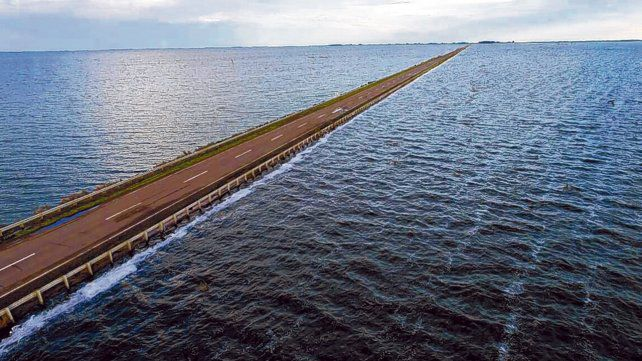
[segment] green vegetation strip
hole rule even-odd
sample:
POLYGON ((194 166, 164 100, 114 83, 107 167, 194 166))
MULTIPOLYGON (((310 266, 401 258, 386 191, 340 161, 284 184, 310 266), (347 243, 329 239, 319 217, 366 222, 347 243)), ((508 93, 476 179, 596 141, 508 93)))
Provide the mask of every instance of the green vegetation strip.
POLYGON ((457 50, 447 54, 433 58, 376 81, 368 83, 339 96, 299 112, 284 117, 257 127, 239 135, 232 136, 226 140, 204 146, 196 150, 192 156, 172 166, 157 172, 151 171, 149 176, 134 184, 122 189, 114 191, 85 203, 79 204, 68 210, 49 218, 45 218, 41 221, 12 234, 10 238, 19 238, 27 235, 77 213, 107 202, 127 193, 131 192, 162 178, 191 166, 217 154, 269 132, 297 119, 338 102, 367 89, 378 85, 388 80, 429 62, 434 62, 433 65, 413 78, 414 79, 433 69, 456 54, 457 50))

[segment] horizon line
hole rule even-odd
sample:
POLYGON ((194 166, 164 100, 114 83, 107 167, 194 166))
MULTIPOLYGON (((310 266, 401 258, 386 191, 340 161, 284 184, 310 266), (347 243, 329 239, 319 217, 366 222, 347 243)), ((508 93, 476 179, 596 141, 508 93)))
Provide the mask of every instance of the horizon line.
POLYGON ((637 42, 642 41, 642 39, 590 39, 586 40, 549 40, 527 41, 506 41, 484 40, 472 42, 466 41, 442 42, 411 42, 389 43, 337 43, 319 44, 297 45, 230 45, 214 46, 192 47, 164 47, 118 48, 90 49, 75 49, 71 50, 67 49, 51 50, 0 50, 0 53, 22 53, 67 52, 89 52, 112 51, 131 51, 154 50, 188 50, 211 49, 230 49, 275 48, 323 47, 352 46, 382 46, 386 45, 391 46, 424 45, 461 45, 465 44, 469 45, 516 44, 534 44, 557 43, 580 43, 603 42, 637 42))

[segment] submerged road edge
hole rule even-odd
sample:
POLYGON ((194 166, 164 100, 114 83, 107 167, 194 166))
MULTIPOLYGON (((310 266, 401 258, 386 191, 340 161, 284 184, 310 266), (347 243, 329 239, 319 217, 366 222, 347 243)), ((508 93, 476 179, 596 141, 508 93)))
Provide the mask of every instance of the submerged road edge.
MULTIPOLYGON (((383 79, 402 80, 346 113, 331 113, 324 122, 274 150, 265 156, 243 165, 221 178, 184 198, 158 209, 144 219, 123 229, 108 238, 100 240, 69 258, 61 260, 51 267, 41 272, 35 273, 23 282, 13 285, 9 288, 0 287, 0 330, 6 329, 26 315, 46 307, 50 300, 72 290, 73 286, 93 277, 95 273, 112 265, 117 261, 128 257, 138 249, 144 248, 178 227, 195 213, 201 213, 247 183, 269 171, 335 129, 407 85, 453 58, 467 47, 461 47, 449 53, 435 57, 383 79), (415 73, 410 73, 420 67, 427 67, 415 73)), ((0 264, 1 272, 15 265, 0 264)), ((184 181, 189 182, 208 171, 204 171, 184 181)), ((366 87, 362 92, 375 90, 366 87)), ((0 253, 11 251, 11 246, 0 253)), ((357 96, 363 92, 350 93, 357 96)), ((325 108, 330 108, 337 105, 331 104, 325 108)), ((231 149, 240 148, 242 143, 231 149)), ((288 123, 276 129, 284 128, 288 123)))

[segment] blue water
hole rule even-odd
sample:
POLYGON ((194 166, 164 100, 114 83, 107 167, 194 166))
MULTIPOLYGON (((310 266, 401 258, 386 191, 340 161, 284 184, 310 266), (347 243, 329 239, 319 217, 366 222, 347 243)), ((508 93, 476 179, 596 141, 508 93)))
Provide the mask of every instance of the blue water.
MULTIPOLYGON (((476 45, 355 119, 293 161, 194 222, 141 257, 128 261, 82 288, 65 301, 16 327, 13 335, 0 343, 0 354, 9 359, 65 359, 69 357, 117 359, 327 359, 412 360, 451 359, 522 360, 526 359, 629 360, 642 358, 642 94, 641 42, 623 43, 476 45)), ((183 100, 193 113, 176 110, 175 121, 163 123, 154 116, 138 121, 96 115, 82 139, 109 139, 105 153, 88 153, 97 158, 87 164, 68 162, 75 182, 109 174, 107 163, 134 172, 164 158, 149 155, 167 151, 166 157, 217 137, 224 124, 238 124, 230 133, 283 114, 451 48, 435 46, 350 47, 83 53, 56 54, 62 56, 113 57, 136 68, 141 80, 134 81, 121 74, 120 81, 131 86, 114 92, 133 107, 131 98, 154 74, 184 82, 180 75, 163 73, 171 68, 192 79, 223 77, 224 69, 202 75, 203 67, 187 65, 158 69, 158 56, 170 65, 185 52, 197 60, 209 53, 241 52, 234 66, 244 63, 254 85, 229 93, 229 108, 242 101, 249 113, 221 111, 229 122, 191 122, 213 105, 186 94, 209 94, 208 86, 186 90, 183 100), (312 51, 319 61, 306 79, 273 80, 283 74, 305 72, 312 51), (250 65, 264 54, 289 65, 280 71, 250 65), (283 93, 266 94, 259 90, 265 81, 283 93), (125 154, 110 153, 129 141, 136 144, 125 154), (325 91, 308 89, 306 83, 329 85, 325 91), (164 124, 159 132, 148 124, 164 124), (150 149, 139 146, 149 140, 150 149)), ((53 137, 49 148, 83 153, 70 139, 53 137)), ((25 149, 3 161, 3 168, 33 156, 25 149)), ((100 97, 101 93, 64 88, 78 97, 100 97)), ((2 137, 17 133, 37 144, 30 132, 3 131, 2 137)), ((54 166, 60 153, 41 153, 54 166)), ((2 178, 1 189, 22 187, 2 178)), ((121 71, 98 75, 112 81, 121 71)), ((165 112, 151 108, 143 113, 165 112)))

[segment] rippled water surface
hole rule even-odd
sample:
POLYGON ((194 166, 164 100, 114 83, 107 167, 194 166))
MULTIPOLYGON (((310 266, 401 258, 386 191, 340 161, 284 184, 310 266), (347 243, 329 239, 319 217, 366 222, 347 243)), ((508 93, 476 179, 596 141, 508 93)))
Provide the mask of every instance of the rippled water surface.
MULTIPOLYGON (((148 251, 96 279, 59 304, 23 323, 0 346, 1 356, 12 359, 65 359, 69 358, 140 359, 416 360, 451 359, 523 360, 527 359, 630 360, 642 358, 642 91, 641 43, 476 45, 357 118, 261 181, 242 191, 148 251)), ((5 220, 22 213, 11 198, 51 193, 66 178, 81 186, 108 179, 110 174, 129 175, 178 152, 287 113, 453 47, 377 47, 214 50, 64 54, 114 61, 113 71, 99 72, 85 61, 57 60, 15 60, 27 75, 35 77, 35 69, 50 67, 62 72, 88 72, 82 79, 43 83, 40 90, 27 85, 3 100, 14 116, 0 115, 3 156, 0 188, 12 194, 1 196, 5 220), (37 106, 21 107, 18 102, 41 91, 69 93, 42 113, 37 106), (39 179, 13 166, 24 159, 48 166, 39 179), (89 114, 66 103, 73 99, 93 104, 99 111, 89 114), (225 68, 207 70, 210 56, 229 60, 225 68), (156 96, 163 102, 157 107, 141 106, 156 96), (219 104, 208 101, 210 92, 221 92, 219 104), (104 88, 116 79, 127 87, 104 88), (62 161, 69 172, 61 172, 55 165, 62 161), (264 65, 278 59, 283 68, 264 65), (166 89, 182 89, 174 98, 166 89)))

